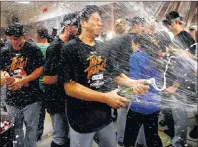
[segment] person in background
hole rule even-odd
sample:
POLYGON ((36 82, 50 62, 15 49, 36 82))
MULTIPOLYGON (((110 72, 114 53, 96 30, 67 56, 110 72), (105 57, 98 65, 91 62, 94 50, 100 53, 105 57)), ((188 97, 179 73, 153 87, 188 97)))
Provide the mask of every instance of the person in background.
MULTIPOLYGON (((114 65, 116 65, 121 72, 128 76, 129 76, 129 61, 130 55, 134 52, 131 50, 131 46, 132 36, 139 33, 141 34, 144 32, 145 28, 144 23, 145 25, 145 19, 138 17, 134 17, 132 18, 128 18, 127 21, 129 21, 129 32, 124 34, 122 34, 110 40, 106 41, 107 47, 106 47, 110 52, 109 54, 113 57, 112 61, 114 65)), ((126 128, 122 127, 117 131, 120 131, 119 136, 117 136, 118 145, 123 146, 124 130, 122 130, 126 128)), ((117 122, 122 121, 122 126, 125 126, 126 122, 126 114, 127 106, 126 108, 122 108, 117 112, 121 112, 122 116, 120 120, 117 122)), ((138 144, 145 144, 144 134, 141 133, 143 132, 142 130, 138 137, 138 144)))
POLYGON ((144 33, 147 29, 145 26, 146 20, 144 18, 138 17, 132 17, 134 18, 129 18, 125 19, 129 22, 130 29, 129 27, 128 33, 131 34, 144 34, 144 33))
MULTIPOLYGON (((187 112, 185 104, 187 104, 187 102, 191 102, 196 101, 196 100, 195 77, 193 72, 194 69, 191 69, 191 65, 190 65, 188 60, 184 57, 179 56, 172 65, 175 69, 173 71, 176 77, 174 82, 172 86, 168 87, 165 91, 173 96, 183 102, 184 105, 179 106, 181 107, 172 108, 172 112, 174 120, 174 136, 171 141, 171 145, 169 146, 177 147, 182 146, 186 146, 187 132, 187 112), (188 72, 191 71, 192 70, 192 72, 188 72), (189 101, 186 100, 189 99, 189 101)), ((191 46, 196 42, 193 38, 189 33, 184 30, 184 23, 183 19, 177 11, 170 11, 166 16, 165 20, 163 20, 163 24, 174 34, 174 38, 172 43, 177 50, 174 51, 179 52, 181 52, 180 56, 181 55, 195 56, 195 51, 196 50, 195 46, 191 46)))
POLYGON ((38 26, 36 29, 36 35, 37 45, 41 50, 45 58, 46 58, 46 52, 47 48, 49 45, 47 37, 49 36, 48 33, 48 29, 46 27, 42 26, 38 26))
MULTIPOLYGON (((125 130, 126 120, 126 113, 128 109, 127 105, 126 107, 125 107, 118 109, 114 109, 113 114, 113 118, 115 118, 114 122, 116 119, 117 117, 117 141, 120 146, 123 146, 124 130, 125 130)), ((115 36, 117 36, 117 37, 125 33, 125 25, 126 23, 124 19, 117 19, 115 22, 115 34, 116 32, 115 36)))
POLYGON ((57 37, 57 33, 58 29, 56 27, 52 27, 52 37, 55 38, 57 37))
POLYGON ((168 27, 168 28, 174 35, 173 44, 179 49, 188 50, 191 54, 195 54, 195 47, 191 47, 195 42, 195 41, 191 35, 186 31, 184 29, 184 24, 183 17, 176 11, 172 11, 166 15, 166 19, 164 21, 163 19, 163 24, 168 27))
POLYGON ((52 27, 52 35, 48 35, 47 39, 48 41, 48 43, 51 43, 56 37, 57 39, 57 33, 58 29, 56 27, 52 27))
MULTIPOLYGON (((158 120, 160 108, 160 102, 161 104, 160 96, 157 95, 157 91, 151 86, 149 92, 144 94, 145 95, 137 96, 136 98, 132 99, 129 111, 128 111, 125 131, 124 138, 124 143, 125 147, 135 147, 135 145, 139 130, 143 123, 144 128, 144 132, 147 146, 150 147, 162 147, 162 143, 160 138, 158 134, 158 120)), ((135 80, 141 79, 145 79, 154 78, 159 81, 160 76, 160 72, 158 71, 156 66, 153 64, 153 60, 151 56, 147 53, 147 48, 150 48, 150 44, 151 44, 149 39, 142 35, 136 35, 134 36, 133 37, 132 44, 132 48, 134 52, 135 53, 130 56, 129 68, 130 66, 130 77, 135 80)))
POLYGON ((117 19, 115 22, 115 30, 116 36, 118 36, 125 33, 126 28, 125 24, 126 26, 126 23, 124 19, 117 19))
MULTIPOLYGON (((42 97, 41 102, 41 109, 39 122, 38 127, 38 135, 37 140, 40 140, 42 136, 44 129, 45 110, 45 98, 46 100, 45 95, 46 95, 45 92, 45 86, 43 81, 43 77, 40 77, 39 82, 40 89, 42 90, 41 94, 39 95, 42 97)), ((48 32, 47 28, 46 28, 43 26, 38 26, 36 29, 36 35, 37 45, 41 50, 44 56, 45 59, 46 57, 46 52, 47 48, 49 45, 47 37, 48 37, 48 32)))
POLYGON ((71 38, 75 38, 76 34, 78 30, 79 22, 78 18, 79 16, 78 12, 74 12, 76 13, 70 13, 64 16, 63 22, 61 22, 61 31, 59 35, 54 41, 50 43, 49 47, 47 48, 46 57, 46 62, 44 68, 44 81, 46 90, 46 96, 47 110, 51 117, 54 132, 53 133, 53 139, 51 145, 51 147, 70 147, 69 128, 68 121, 66 115, 67 112, 65 112, 66 107, 67 103, 64 102, 67 100, 64 90, 64 88, 61 82, 61 76, 62 78, 60 71, 65 66, 61 64, 61 56, 60 58, 62 48, 64 44, 67 44, 70 40, 71 38))

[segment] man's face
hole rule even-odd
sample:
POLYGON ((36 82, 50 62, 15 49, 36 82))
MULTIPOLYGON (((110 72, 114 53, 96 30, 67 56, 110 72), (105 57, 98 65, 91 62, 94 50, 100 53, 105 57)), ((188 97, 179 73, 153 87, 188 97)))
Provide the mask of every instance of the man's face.
POLYGON ((135 26, 138 34, 143 34, 146 30, 145 26, 143 25, 145 24, 137 24, 133 25, 135 26))
POLYGON ((119 34, 121 34, 125 32, 125 25, 121 25, 117 24, 115 28, 116 32, 119 34))
POLYGON ((172 21, 170 25, 168 25, 168 29, 172 32, 174 33, 177 29, 179 22, 180 21, 173 21, 173 23, 172 21))
POLYGON ((24 36, 17 37, 13 36, 9 36, 10 42, 12 46, 15 50, 20 50, 23 46, 25 42, 24 36))
POLYGON ((84 29, 91 34, 95 35, 94 36, 94 37, 98 37, 100 35, 102 24, 100 15, 96 12, 94 13, 92 13, 89 17, 87 21, 82 21, 81 25, 82 27, 82 29, 84 29))
POLYGON ((72 35, 76 35, 78 29, 77 26, 72 26, 70 27, 71 33, 72 35))

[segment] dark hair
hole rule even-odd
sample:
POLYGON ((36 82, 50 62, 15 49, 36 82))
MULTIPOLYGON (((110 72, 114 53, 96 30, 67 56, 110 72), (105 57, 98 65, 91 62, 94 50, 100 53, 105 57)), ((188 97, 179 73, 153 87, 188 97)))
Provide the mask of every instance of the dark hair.
POLYGON ((87 21, 90 15, 96 12, 100 15, 101 15, 101 11, 99 7, 95 5, 88 5, 86 6, 81 10, 80 15, 80 20, 84 20, 87 21))
POLYGON ((148 35, 144 35, 144 36, 139 34, 135 34, 137 35, 134 35, 132 39, 135 44, 139 44, 141 47, 142 48, 147 48, 147 43, 150 42, 150 37, 149 39, 148 35))
POLYGON ((46 27, 42 26, 38 26, 36 32, 36 34, 37 32, 41 39, 42 38, 47 38, 49 36, 48 33, 48 29, 46 27))
POLYGON ((77 11, 73 13, 66 14, 63 19, 63 22, 61 22, 61 27, 65 26, 66 25, 77 26, 78 28, 79 24, 79 11, 77 11))
POLYGON ((23 25, 19 24, 21 23, 13 22, 15 23, 10 24, 6 30, 5 31, 5 35, 9 36, 13 36, 18 37, 23 36, 24 32, 23 25))
POLYGON ((145 24, 146 22, 147 21, 143 18, 138 17, 135 17, 131 18, 126 18, 126 22, 127 20, 129 22, 129 26, 133 27, 135 23, 136 24, 145 24))
POLYGON ((162 24, 167 27, 169 27, 169 25, 171 25, 170 21, 166 20, 162 20, 162 24))

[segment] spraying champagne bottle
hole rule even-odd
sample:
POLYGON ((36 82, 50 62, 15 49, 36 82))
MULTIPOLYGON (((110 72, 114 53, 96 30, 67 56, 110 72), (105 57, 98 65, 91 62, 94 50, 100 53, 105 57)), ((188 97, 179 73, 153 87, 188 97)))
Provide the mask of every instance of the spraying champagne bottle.
POLYGON ((133 90, 133 88, 131 87, 127 87, 129 88, 124 88, 120 89, 117 93, 118 95, 123 96, 126 94, 130 94, 133 90))
MULTIPOLYGON (((141 102, 135 95, 135 97, 130 94, 133 92, 133 88, 131 87, 123 87, 125 88, 121 88, 117 93, 119 95, 126 98, 132 100, 130 99, 135 98, 137 102, 141 102)), ((152 78, 147 80, 144 82, 144 85, 148 85, 152 84, 153 79, 152 78)))
MULTIPOLYGON (((128 88, 125 87, 123 88, 122 88, 116 93, 121 96, 125 94, 131 94, 133 90, 133 88, 131 87, 126 87, 128 88)), ((145 81, 144 84, 144 85, 148 85, 153 83, 151 81, 154 79, 150 80, 152 79, 149 79, 145 81)))

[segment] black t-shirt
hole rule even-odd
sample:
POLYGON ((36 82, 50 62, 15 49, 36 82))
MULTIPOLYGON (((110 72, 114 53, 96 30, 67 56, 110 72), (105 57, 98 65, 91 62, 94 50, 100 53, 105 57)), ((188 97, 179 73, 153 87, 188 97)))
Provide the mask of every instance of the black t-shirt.
POLYGON ((195 41, 189 33, 185 31, 181 31, 180 33, 175 36, 173 42, 176 46, 177 48, 186 49, 184 50, 188 49, 192 54, 195 54, 196 47, 195 46, 191 47, 191 44, 192 46, 195 42, 195 41))
MULTIPOLYGON (((193 100, 193 103, 196 98, 196 90, 195 79, 196 81, 195 72, 195 68, 194 70, 190 62, 186 58, 178 57, 173 63, 174 68, 174 72, 180 85, 178 89, 177 88, 178 93, 180 93, 187 96, 189 99, 189 101, 193 100)), ((175 36, 173 42, 177 48, 185 49, 189 49, 190 53, 195 54, 196 47, 195 46, 191 47, 195 42, 195 41, 189 33, 185 31, 183 31, 181 32, 175 36)))
POLYGON ((116 65, 120 72, 121 73, 125 73, 123 74, 129 75, 129 63, 130 55, 133 53, 132 48, 132 39, 135 34, 131 34, 133 33, 129 34, 123 34, 108 41, 107 41, 105 46, 107 51, 109 51, 109 55, 111 56, 112 64, 113 62, 114 66, 116 65))
MULTIPOLYGON (((3 70, 8 72, 11 77, 16 77, 21 78, 25 76, 29 75, 37 68, 43 66, 44 62, 44 58, 42 53, 40 49, 35 45, 27 42, 26 41, 22 49, 17 51, 12 48, 12 47, 8 49, 3 51, 0 56, 0 70, 3 70)), ((9 91, 9 89, 7 93, 6 104, 11 105, 22 108, 37 101, 40 93, 39 84, 39 79, 36 79, 36 80, 29 82, 29 86, 27 87, 23 86, 21 89, 14 91, 9 91)))
MULTIPOLYGON (((63 67, 62 72, 63 70, 63 81, 65 82, 74 81, 94 90, 101 92, 106 92, 111 90, 116 87, 113 78, 114 75, 120 75, 119 71, 116 71, 116 68, 113 68, 113 64, 110 59, 109 52, 105 43, 98 43, 94 46, 90 46, 85 44, 78 38, 77 38, 64 45, 62 55, 63 67)), ((76 131, 82 133, 87 133, 94 132, 104 127, 109 124, 112 120, 111 119, 111 109, 108 105, 103 103, 97 102, 84 101, 76 98, 68 97, 67 104, 67 113, 69 122, 72 128, 76 131)))
POLYGON ((44 66, 44 75, 47 76, 53 76, 58 75, 58 82, 55 84, 46 84, 45 87, 45 91, 46 97, 45 102, 49 112, 51 113, 64 112, 65 110, 65 103, 64 103, 66 96, 62 82, 60 82, 61 80, 61 75, 60 71, 62 67, 60 60, 61 49, 65 43, 59 38, 54 38, 56 39, 52 42, 50 44, 47 49, 46 54, 46 62, 44 66))

